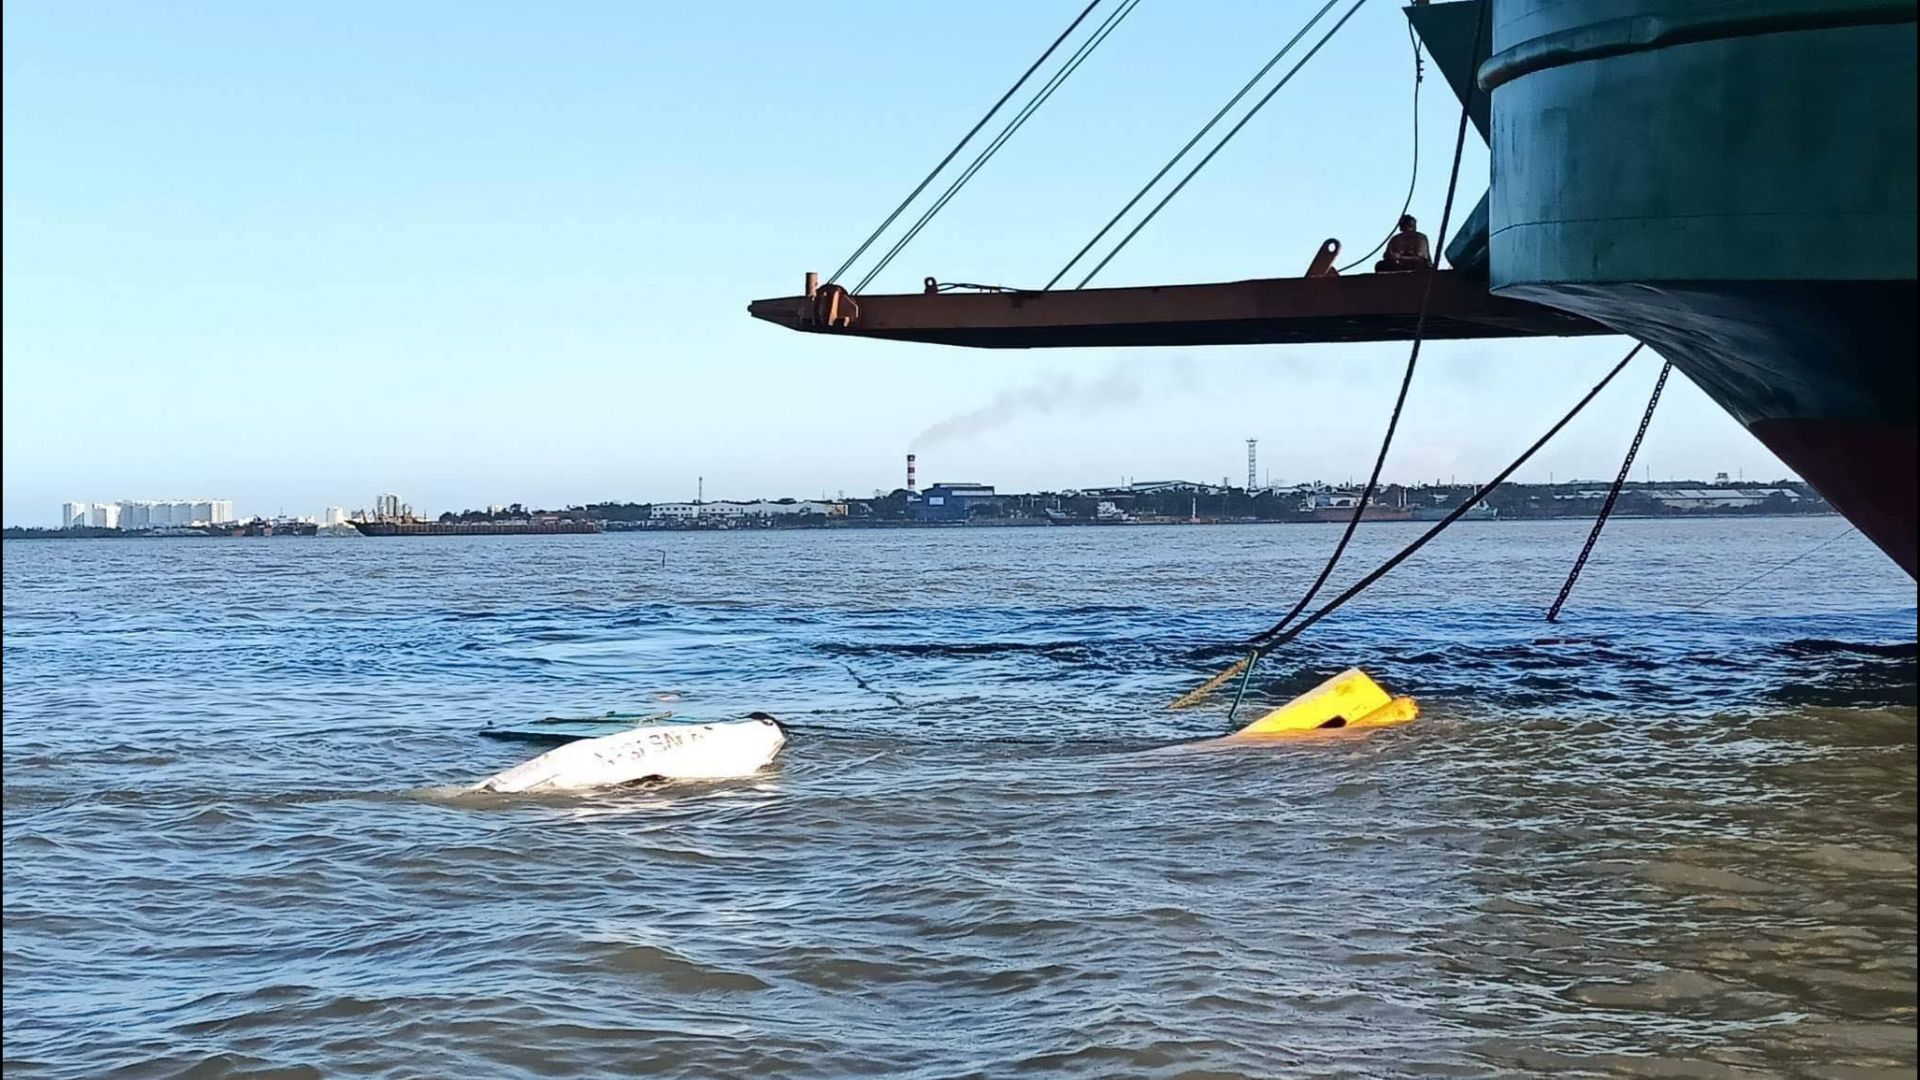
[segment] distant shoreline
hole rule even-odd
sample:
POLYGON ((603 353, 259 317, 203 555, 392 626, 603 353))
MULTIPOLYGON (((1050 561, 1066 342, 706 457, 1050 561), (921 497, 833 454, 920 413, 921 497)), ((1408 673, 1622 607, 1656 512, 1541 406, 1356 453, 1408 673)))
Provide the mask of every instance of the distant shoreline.
MULTIPOLYGON (((915 530, 940 530, 1067 529, 1100 531, 1149 527, 1339 525, 1336 521, 1271 519, 1163 520, 1108 524, 1088 522, 1063 524, 1033 519, 989 519, 980 521, 943 523, 908 521, 834 522, 829 524, 708 525, 656 525, 621 528, 618 523, 609 524, 604 533, 534 533, 501 535, 596 535, 718 533, 825 532, 915 530)), ((443 539, 447 537, 417 536, 371 538, 321 534, 238 537, 225 534, 186 534, 102 529, 68 530, 9 526, 0 532, 0 540, 238 540, 443 539)), ((1737 511, 1692 511, 1664 514, 1612 514, 1613 519, 1670 521, 1764 519, 1830 519, 1842 516, 1833 510, 1792 513, 1737 511)), ((1485 525, 1551 522, 1593 522, 1594 515, 1553 515, 1498 518, 1476 522, 1485 525)), ((1365 520, 1365 526, 1396 525, 1433 526, 1436 522, 1405 519, 1383 520, 1365 520)))

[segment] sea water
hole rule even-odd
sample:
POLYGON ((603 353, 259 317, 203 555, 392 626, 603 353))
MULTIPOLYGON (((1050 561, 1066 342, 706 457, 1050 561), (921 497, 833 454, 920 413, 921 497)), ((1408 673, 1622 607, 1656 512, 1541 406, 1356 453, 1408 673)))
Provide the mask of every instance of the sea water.
MULTIPOLYGON (((1737 589, 1845 529, 1823 519, 1613 522, 1559 625, 1541 621, 1588 523, 1466 523, 1257 670, 1239 721, 1355 663, 1423 706, 1408 727, 1231 754, 1141 754, 1228 729, 1227 694, 1192 712, 1162 705, 1235 658, 1231 643, 1274 620, 1319 569, 1335 526, 1250 526, 628 534, 571 537, 10 542, 4 548, 4 1033, 7 1076, 487 1076, 1913 1076, 1915 1053, 1915 612, 1913 583, 1856 535, 1737 589), (420 794, 505 769, 533 750, 476 735, 487 723, 663 708, 714 719, 765 709, 792 726, 775 766, 747 780, 463 803, 420 794)), ((1420 525, 1364 525, 1336 588, 1417 535, 1420 525)))

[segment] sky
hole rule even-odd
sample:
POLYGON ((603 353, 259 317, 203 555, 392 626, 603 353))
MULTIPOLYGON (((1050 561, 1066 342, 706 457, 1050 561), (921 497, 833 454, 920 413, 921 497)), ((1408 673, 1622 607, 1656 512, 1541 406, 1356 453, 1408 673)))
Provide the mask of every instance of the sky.
MULTIPOLYGON (((905 452, 918 448, 921 481, 966 480, 1031 491, 1154 479, 1245 478, 1245 439, 1259 438, 1262 481, 1364 478, 1406 359, 1406 344, 995 352, 795 334, 748 318, 749 299, 798 293, 806 270, 832 271, 1078 11, 1079 0, 981 0, 960 6, 847 0, 796 8, 792 3, 101 3, 6 3, 4 32, 4 518, 7 525, 52 525, 63 501, 227 496, 242 514, 312 514, 398 492, 418 509, 691 499, 796 496, 863 495, 900 486, 905 452)), ((874 291, 915 291, 922 279, 1041 285, 1305 20, 1304 0, 1147 0, 875 283, 874 291)), ((1102 286, 1295 276, 1329 235, 1362 252, 1393 223, 1410 171, 1412 67, 1399 6, 1373 0, 1099 277, 1102 286)), ((1389 480, 1484 480, 1553 422, 1631 343, 1607 337, 1427 345, 1386 474, 1389 480)), ((1640 457, 1640 476, 1782 478, 1792 474, 1684 378, 1674 377, 1640 457)), ((1651 356, 1638 362, 1516 479, 1610 478, 1657 372, 1651 356)), ((1430 230, 1440 218, 1458 104, 1430 64, 1418 120, 1424 148, 1413 210, 1430 230)), ((1469 134, 1456 221, 1486 189, 1486 148, 1469 134)))

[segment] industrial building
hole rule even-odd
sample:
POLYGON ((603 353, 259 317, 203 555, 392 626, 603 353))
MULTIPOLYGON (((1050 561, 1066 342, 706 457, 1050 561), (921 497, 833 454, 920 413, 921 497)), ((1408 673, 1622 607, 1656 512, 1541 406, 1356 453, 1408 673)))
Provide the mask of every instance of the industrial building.
POLYGON ((1669 509, 1684 511, 1727 509, 1744 509, 1756 507, 1776 498, 1795 503, 1801 497, 1795 492, 1782 488, 1692 488, 1688 489, 1656 489, 1645 493, 1669 509))
POLYGON ((650 516, 656 519, 682 521, 703 520, 731 520, 747 518, 768 518, 798 516, 845 517, 848 509, 844 503, 803 500, 789 500, 771 501, 761 500, 748 502, 717 501, 713 502, 654 504, 650 508, 650 516))
MULTIPOLYGON (((1790 504, 1799 502, 1802 497, 1797 491, 1778 487, 1715 487, 1711 488, 1635 488, 1630 491, 1669 509, 1685 512, 1747 509, 1756 508, 1776 498, 1790 504)), ((1608 488, 1593 487, 1553 493, 1552 498, 1557 501, 1601 501, 1608 495, 1608 488)))
POLYGON ((978 510, 984 506, 997 506, 997 497, 993 486, 974 483, 937 483, 926 487, 914 509, 915 519, 925 522, 965 522, 978 510))
POLYGON ((1184 480, 1152 480, 1131 482, 1124 488, 1113 492, 1117 494, 1144 495, 1179 494, 1220 495, 1228 489, 1223 486, 1184 480))

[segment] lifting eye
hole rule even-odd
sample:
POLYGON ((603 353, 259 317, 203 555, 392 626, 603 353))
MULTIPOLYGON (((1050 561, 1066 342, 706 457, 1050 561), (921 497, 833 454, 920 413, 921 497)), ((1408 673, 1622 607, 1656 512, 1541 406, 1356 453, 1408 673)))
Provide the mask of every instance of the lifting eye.
POLYGON ((1347 723, 1347 719, 1342 716, 1334 716, 1317 726, 1321 729, 1332 729, 1345 727, 1347 723))

